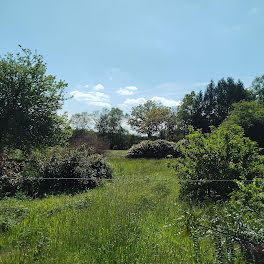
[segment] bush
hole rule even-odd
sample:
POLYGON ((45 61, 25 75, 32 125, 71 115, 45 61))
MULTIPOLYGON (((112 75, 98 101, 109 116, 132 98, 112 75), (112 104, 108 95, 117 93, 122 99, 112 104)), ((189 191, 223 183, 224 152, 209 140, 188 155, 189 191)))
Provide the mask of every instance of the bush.
POLYGON ((101 182, 101 179, 111 179, 112 175, 112 169, 104 160, 101 155, 95 154, 93 149, 90 149, 85 146, 77 148, 54 148, 44 153, 34 151, 27 161, 23 162, 16 161, 9 156, 5 155, 0 155, 0 197, 9 196, 14 196, 19 192, 30 196, 37 197, 47 194, 72 193, 78 192, 98 186, 101 182))
POLYGON ((260 147, 264 147, 264 139, 263 135, 264 131, 264 103, 262 102, 251 101, 249 102, 243 102, 243 101, 233 105, 234 109, 230 114, 224 121, 221 126, 225 126, 228 127, 235 124, 240 126, 243 127, 246 136, 255 141, 259 144, 260 147))
POLYGON ((22 181, 22 177, 21 170, 22 172, 23 163, 12 160, 10 156, 1 153, 0 158, 0 197, 14 195, 19 189, 19 185, 20 185, 22 181))
POLYGON ((202 263, 201 258, 202 253, 200 246, 206 238, 210 240, 215 248, 215 259, 214 263, 264 263, 264 211, 264 182, 263 178, 255 178, 251 183, 237 182, 238 186, 238 190, 234 191, 231 195, 231 199, 223 203, 221 202, 214 204, 206 204, 206 207, 194 207, 190 203, 190 209, 183 208, 182 213, 184 217, 177 219, 177 224, 187 235, 192 237, 194 242, 197 259, 196 263, 202 263))
POLYGON ((207 197, 216 198, 226 198, 233 190, 237 189, 237 185, 233 180, 251 180, 255 177, 263 175, 263 165, 258 154, 259 150, 256 143, 245 137, 242 127, 236 126, 232 126, 228 129, 221 127, 217 129, 212 129, 212 134, 202 134, 201 130, 194 131, 192 128, 184 143, 178 145, 183 157, 178 159, 173 167, 176 171, 178 177, 181 181, 181 196, 187 198, 187 197, 202 200, 207 197))
POLYGON ((24 173, 27 179, 27 186, 31 186, 26 191, 26 186, 23 188, 28 194, 36 196, 47 194, 69 193, 73 193, 96 187, 100 184, 100 179, 111 179, 112 175, 112 171, 110 167, 103 159, 101 155, 95 154, 92 149, 88 149, 84 146, 75 149, 55 148, 45 154, 36 154, 30 159, 28 164, 25 168, 24 173))
MULTIPOLYGON (((208 219, 210 223, 214 223, 208 231, 214 234, 217 232, 221 234, 220 238, 221 238, 222 245, 227 241, 227 237, 231 240, 232 244, 238 244, 240 247, 246 261, 246 263, 264 263, 264 228, 263 230, 264 222, 264 182, 263 178, 256 178, 250 183, 238 182, 238 190, 231 194, 231 200, 222 208, 216 207, 213 215, 208 219)), ((229 245, 225 246, 229 248, 229 245)))
POLYGON ((145 140, 138 144, 134 145, 128 150, 127 157, 130 158, 164 158, 170 155, 173 157, 178 157, 180 154, 177 147, 176 143, 167 141, 165 140, 154 140, 156 141, 145 140))

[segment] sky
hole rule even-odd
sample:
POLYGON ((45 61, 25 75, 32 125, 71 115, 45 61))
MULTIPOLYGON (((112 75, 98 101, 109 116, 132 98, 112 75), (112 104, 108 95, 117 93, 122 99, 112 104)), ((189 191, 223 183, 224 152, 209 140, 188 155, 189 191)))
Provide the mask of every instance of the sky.
POLYGON ((67 82, 66 95, 69 99, 65 103, 62 109, 70 114, 99 110, 105 107, 119 107, 128 113, 133 106, 151 99, 172 107, 177 106, 187 92, 204 90, 211 79, 217 81, 224 77, 232 77, 236 80, 240 79, 248 88, 254 78, 264 74, 264 0, 258 0, 70 0, 0 0, 0 55, 4 56, 7 52, 16 53, 19 49, 18 45, 35 50, 44 57, 49 73, 67 82))

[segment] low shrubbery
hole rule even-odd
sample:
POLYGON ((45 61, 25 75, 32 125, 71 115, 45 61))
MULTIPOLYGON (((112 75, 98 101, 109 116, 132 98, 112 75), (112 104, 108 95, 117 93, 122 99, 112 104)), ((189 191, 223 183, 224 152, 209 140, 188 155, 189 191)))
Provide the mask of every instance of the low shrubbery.
POLYGON ((189 234, 194 238, 197 263, 201 263, 200 255, 201 257, 200 245, 205 237, 210 238, 214 245, 215 249, 215 254, 217 263, 237 263, 237 260, 243 258, 245 262, 240 263, 264 263, 264 182, 263 178, 255 178, 251 183, 237 182, 238 186, 238 190, 234 191, 231 195, 231 199, 225 203, 207 204, 203 210, 191 207, 189 212, 185 210, 183 213, 185 216, 178 220, 177 224, 185 230, 188 230, 189 234))
POLYGON ((111 179, 112 173, 111 167, 105 162, 101 155, 95 154, 93 150, 86 147, 80 147, 75 149, 65 148, 54 148, 44 153, 36 152, 33 153, 24 166, 18 166, 18 163, 14 161, 3 160, 1 163, 1 196, 9 195, 13 195, 18 191, 34 197, 42 196, 46 194, 71 193, 79 192, 88 189, 93 188, 99 185, 101 179, 111 179))
POLYGON ((173 157, 178 157, 180 154, 177 147, 176 143, 167 141, 165 140, 154 140, 156 141, 145 140, 138 144, 134 145, 128 150, 127 157, 130 158, 166 158, 169 154, 173 157))
POLYGON ((19 186, 23 180, 22 173, 23 163, 12 159, 11 156, 5 154, 1 154, 0 157, 0 197, 7 195, 13 195, 19 190, 19 186))
POLYGON ((233 180, 251 180, 255 177, 263 177, 263 165, 260 160, 259 151, 257 144, 248 138, 244 137, 244 133, 242 128, 238 126, 232 126, 228 129, 221 127, 217 129, 213 129, 212 133, 202 134, 201 130, 193 131, 192 129, 190 135, 186 136, 184 144, 178 144, 180 150, 183 156, 177 160, 174 166, 178 177, 181 181, 181 191, 182 197, 202 200, 208 197, 215 198, 226 198, 233 190, 237 189, 237 183, 233 180))

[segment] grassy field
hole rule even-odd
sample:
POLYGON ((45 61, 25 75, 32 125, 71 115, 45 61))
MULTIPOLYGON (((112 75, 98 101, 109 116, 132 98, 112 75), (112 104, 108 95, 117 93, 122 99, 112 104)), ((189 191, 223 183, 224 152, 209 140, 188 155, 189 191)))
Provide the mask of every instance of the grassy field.
MULTIPOLYGON (((114 176, 112 182, 105 182, 102 187, 73 196, 62 195, 32 200, 20 198, 5 199, 0 201, 0 263, 76 263, 159 263, 195 263, 194 242, 178 224, 186 207, 178 198, 179 185, 176 180, 175 172, 167 167, 168 160, 128 160, 124 158, 125 151, 112 151, 107 153, 107 158, 114 170, 114 176)), ((214 263, 213 247, 209 240, 202 244, 202 255, 203 263, 214 263)))

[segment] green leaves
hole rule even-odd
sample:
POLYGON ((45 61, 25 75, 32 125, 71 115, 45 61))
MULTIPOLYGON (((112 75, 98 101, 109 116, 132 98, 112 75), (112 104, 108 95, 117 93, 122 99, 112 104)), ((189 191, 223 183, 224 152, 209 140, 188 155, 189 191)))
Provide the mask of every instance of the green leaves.
POLYGON ((211 134, 202 134, 201 130, 194 131, 193 129, 190 129, 190 135, 186 136, 185 141, 178 144, 179 149, 184 157, 177 160, 174 166, 178 177, 182 180, 181 185, 181 191, 182 197, 189 197, 200 200, 208 198, 215 198, 213 199, 226 198, 237 186, 235 180, 252 180, 254 177, 263 175, 263 166, 259 158, 257 144, 249 139, 244 137, 244 133, 242 128, 234 125, 228 129, 221 127, 217 129, 213 129, 211 134))
POLYGON ((232 104, 240 101, 250 99, 247 91, 239 80, 236 83, 232 78, 220 79, 216 85, 212 80, 204 92, 195 93, 193 90, 190 94, 186 94, 181 104, 178 109, 177 116, 178 129, 185 135, 188 131, 188 126, 191 125, 196 129, 201 128, 203 132, 210 132, 210 126, 219 126, 222 122, 228 115, 232 109, 232 104))
POLYGON ((46 74, 47 67, 43 60, 42 56, 37 54, 33 54, 30 50, 21 48, 22 54, 8 54, 0 59, 0 151, 6 149, 19 148, 25 150, 59 144, 69 136, 69 129, 65 117, 61 117, 57 115, 57 110, 61 108, 64 101, 64 88, 68 85, 62 81, 57 81, 55 76, 46 74))
POLYGON ((243 127, 246 136, 255 141, 258 142, 258 143, 260 147, 264 147, 264 140, 263 136, 264 130, 264 103, 260 101, 253 101, 249 102, 242 102, 234 104, 234 109, 230 114, 225 120, 221 126, 224 126, 228 128, 229 126, 235 124, 240 126, 243 127))
POLYGON ((165 124, 168 118, 170 113, 170 109, 161 105, 150 100, 144 104, 133 107, 132 110, 131 115, 128 122, 138 133, 143 134, 147 134, 149 139, 150 138, 154 135, 160 132, 165 124))

